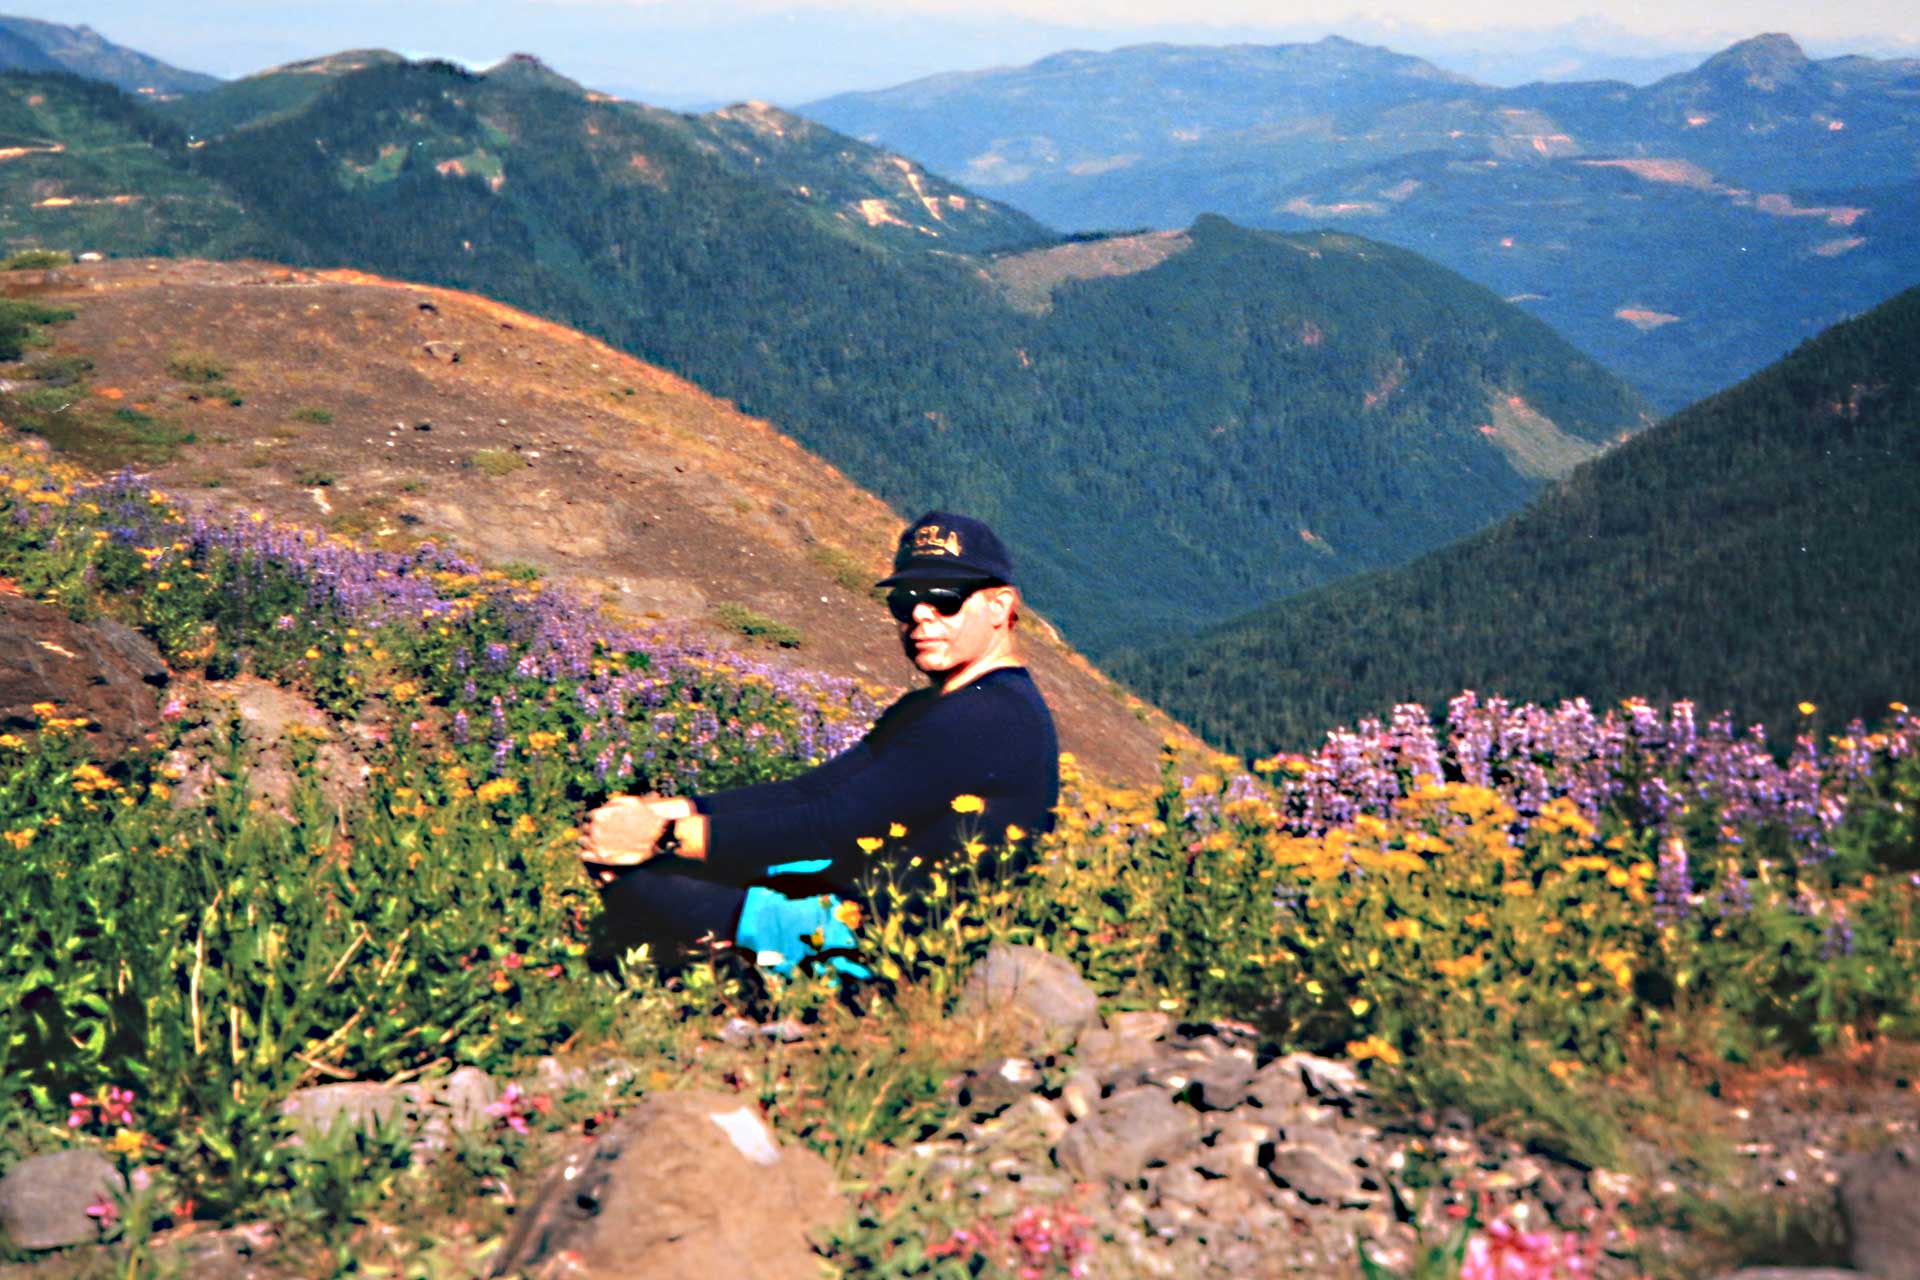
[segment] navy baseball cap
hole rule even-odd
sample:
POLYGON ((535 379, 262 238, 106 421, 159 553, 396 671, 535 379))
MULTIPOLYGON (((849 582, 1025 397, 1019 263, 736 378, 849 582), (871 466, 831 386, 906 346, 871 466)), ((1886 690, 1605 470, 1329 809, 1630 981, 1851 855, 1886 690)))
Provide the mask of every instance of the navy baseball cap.
POLYGON ((987 580, 1014 585, 1011 557, 1001 541, 985 523, 967 516, 933 510, 920 517, 901 534, 893 565, 893 573, 875 585, 883 587, 899 585, 987 580))

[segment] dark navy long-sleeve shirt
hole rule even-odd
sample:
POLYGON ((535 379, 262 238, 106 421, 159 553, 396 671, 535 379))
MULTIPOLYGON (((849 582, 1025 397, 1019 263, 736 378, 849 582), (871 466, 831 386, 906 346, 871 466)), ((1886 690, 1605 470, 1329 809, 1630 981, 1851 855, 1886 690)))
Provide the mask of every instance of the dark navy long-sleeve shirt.
POLYGON ((1032 834, 1050 829, 1058 792, 1058 747, 1052 717, 1025 668, 997 668, 947 695, 932 687, 907 694, 888 708, 863 739, 841 755, 792 779, 697 796, 692 803, 709 821, 706 857, 709 872, 737 883, 752 883, 777 864, 822 858, 831 862, 819 879, 839 893, 858 894, 878 856, 887 860, 903 885, 920 879, 909 870, 917 854, 925 866, 959 849, 971 835, 996 843, 1010 824, 1032 834), (956 813, 952 801, 962 795, 979 797, 985 807, 981 813, 956 813), (861 838, 884 838, 884 846, 873 854, 859 846, 861 838), (886 838, 895 823, 907 830, 903 838, 886 838))

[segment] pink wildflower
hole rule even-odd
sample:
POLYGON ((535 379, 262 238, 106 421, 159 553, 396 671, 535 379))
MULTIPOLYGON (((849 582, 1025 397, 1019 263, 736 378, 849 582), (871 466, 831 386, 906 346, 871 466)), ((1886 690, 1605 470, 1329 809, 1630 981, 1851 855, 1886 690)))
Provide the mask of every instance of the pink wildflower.
POLYGON ((528 1118, 538 1115, 544 1115, 551 1109, 551 1099, 546 1095, 529 1096, 523 1092, 517 1083, 510 1083, 499 1100, 487 1106, 487 1113, 496 1118, 499 1126, 524 1134, 529 1132, 528 1118))
POLYGON ((1460 1273, 1461 1280, 1573 1280, 1590 1274, 1591 1252, 1576 1237, 1545 1231, 1523 1231, 1508 1220, 1498 1220, 1489 1225, 1483 1233, 1477 1233, 1468 1242, 1460 1273))
POLYGON ((111 1227, 117 1222, 119 1210, 109 1194, 103 1191, 97 1195, 94 1201, 85 1210, 86 1216, 95 1219, 99 1227, 103 1230, 111 1227))

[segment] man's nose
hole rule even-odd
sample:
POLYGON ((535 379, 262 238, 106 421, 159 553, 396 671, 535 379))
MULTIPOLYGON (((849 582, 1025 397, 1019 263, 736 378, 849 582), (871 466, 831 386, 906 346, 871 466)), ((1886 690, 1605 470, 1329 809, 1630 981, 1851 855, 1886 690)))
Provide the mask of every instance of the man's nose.
POLYGON ((940 616, 931 603, 923 601, 915 605, 912 614, 913 621, 917 625, 932 622, 940 616))

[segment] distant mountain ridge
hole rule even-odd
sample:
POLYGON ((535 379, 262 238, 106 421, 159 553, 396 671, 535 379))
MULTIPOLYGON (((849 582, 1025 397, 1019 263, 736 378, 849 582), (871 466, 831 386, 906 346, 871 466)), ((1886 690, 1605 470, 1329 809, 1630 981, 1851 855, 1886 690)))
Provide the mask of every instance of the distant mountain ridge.
POLYGON ((1333 38, 1308 45, 1216 48, 1145 46, 830 98, 800 108, 833 127, 916 155, 929 166, 1063 228, 1180 228, 1205 211, 1256 227, 1303 229, 1333 226, 1411 247, 1518 302, 1671 409, 1749 374, 1802 340, 1920 278, 1920 235, 1913 198, 1920 180, 1920 60, 1810 59, 1789 36, 1766 35, 1732 46, 1692 69, 1641 88, 1617 82, 1543 83, 1496 90, 1410 57, 1333 38))
MULTIPOLYGON (((1171 245, 1064 245, 1027 218, 939 179, 916 163, 764 106, 686 117, 580 90, 522 63, 480 76, 449 65, 373 61, 355 70, 255 77, 169 109, 191 143, 89 150, 76 123, 65 152, 27 157, 0 170, 75 200, 126 189, 71 178, 146 153, 158 171, 199 182, 199 200, 84 206, 120 218, 121 235, 144 234, 173 211, 232 206, 244 219, 227 237, 254 255, 467 288, 580 327, 768 418, 906 515, 934 506, 971 510, 993 521, 1019 550, 1023 587, 1087 653, 1227 617, 1252 603, 1414 555, 1511 511, 1548 476, 1643 425, 1644 407, 1622 384, 1513 306, 1414 255, 1354 236, 1268 234, 1200 218, 1171 245), (248 108, 212 137, 199 113, 227 110, 245 92, 248 108), (293 80, 325 87, 294 107, 276 86, 293 80)), ((44 243, 80 207, 30 210, 44 243)), ((174 227, 173 253, 201 252, 198 223, 174 227)), ((43 94, 36 125, 51 137, 59 95, 43 94)))
POLYGON ((1116 660, 1116 674, 1213 741, 1247 752, 1311 747, 1326 725, 1385 714, 1398 701, 1438 706, 1462 689, 1538 702, 1583 696, 1600 708, 1628 696, 1696 699, 1703 716, 1730 710, 1742 723, 1764 722, 1783 743, 1806 728, 1838 733, 1852 718, 1883 719, 1889 701, 1920 695, 1920 620, 1910 594, 1920 569, 1920 287, 1825 333, 1754 377, 1683 412, 1569 475, 1512 518, 1405 566, 1294 597, 1178 644, 1116 660))
POLYGON ((110 42, 87 26, 72 26, 0 14, 0 70, 62 71, 111 84, 127 92, 157 98, 205 91, 221 83, 217 77, 173 67, 152 57, 110 42))

